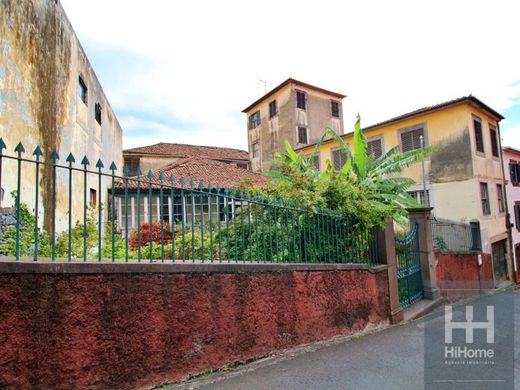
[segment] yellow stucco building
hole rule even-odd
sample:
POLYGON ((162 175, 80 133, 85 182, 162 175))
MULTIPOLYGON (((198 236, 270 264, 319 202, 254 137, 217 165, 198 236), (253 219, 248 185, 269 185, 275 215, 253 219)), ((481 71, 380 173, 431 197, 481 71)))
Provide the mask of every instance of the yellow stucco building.
MULTIPOLYGON (((424 108, 388 120, 363 129, 367 139, 369 151, 377 157, 397 144, 403 151, 420 148, 420 140, 422 135, 425 145, 435 146, 435 150, 425 162, 426 198, 423 192, 422 164, 417 163, 405 169, 402 174, 415 180, 416 184, 408 190, 420 202, 434 207, 434 217, 468 223, 476 220, 480 222, 482 237, 482 248, 485 253, 493 253, 494 263, 497 273, 502 269, 502 277, 507 271, 507 248, 506 209, 504 198, 504 174, 501 163, 501 155, 499 123, 504 117, 472 95, 424 108)), ((329 140, 320 147, 316 164, 322 169, 329 158, 337 168, 342 165, 344 158, 337 149, 337 142, 329 140)), ((310 145, 296 149, 307 155, 311 154, 316 145, 310 145)), ((351 145, 353 140, 353 132, 342 135, 345 142, 351 145)))

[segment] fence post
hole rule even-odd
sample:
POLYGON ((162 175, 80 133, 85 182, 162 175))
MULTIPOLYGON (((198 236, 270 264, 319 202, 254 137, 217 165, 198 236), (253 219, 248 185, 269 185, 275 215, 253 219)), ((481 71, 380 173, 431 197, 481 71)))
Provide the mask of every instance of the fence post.
POLYGON ((430 300, 436 300, 441 295, 437 285, 437 279, 435 265, 435 257, 433 243, 431 217, 431 207, 427 207, 425 208, 418 208, 408 209, 410 222, 416 222, 418 225, 419 250, 421 263, 421 273, 423 284, 424 294, 424 298, 430 300))
POLYGON ((392 218, 388 217, 385 220, 385 225, 384 230, 378 229, 377 233, 378 239, 377 238, 379 252, 381 255, 381 262, 387 265, 390 306, 390 319, 392 324, 399 323, 404 319, 403 314, 403 310, 399 302, 399 294, 397 274, 397 269, 394 233, 394 227, 392 218))

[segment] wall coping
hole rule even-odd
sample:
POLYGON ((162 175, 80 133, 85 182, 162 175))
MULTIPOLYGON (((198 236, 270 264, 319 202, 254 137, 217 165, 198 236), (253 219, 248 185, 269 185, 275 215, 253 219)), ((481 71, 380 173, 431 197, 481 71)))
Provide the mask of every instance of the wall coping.
POLYGON ((249 262, 215 263, 196 261, 195 263, 178 261, 174 263, 146 262, 137 263, 135 260, 130 262, 119 261, 113 262, 101 261, 103 262, 74 260, 70 262, 63 260, 57 260, 53 262, 41 259, 37 261, 30 259, 22 259, 18 261, 10 257, 0 258, 0 274, 121 274, 132 273, 139 274, 160 273, 167 274, 190 273, 244 273, 279 272, 294 272, 343 271, 364 270, 374 274, 387 270, 388 266, 384 264, 373 266, 365 264, 347 264, 305 263, 254 263, 249 262))
POLYGON ((434 253, 438 253, 448 255, 452 254, 453 255, 475 255, 484 254, 484 252, 480 251, 470 251, 472 250, 466 251, 453 251, 438 249, 434 249, 434 253))

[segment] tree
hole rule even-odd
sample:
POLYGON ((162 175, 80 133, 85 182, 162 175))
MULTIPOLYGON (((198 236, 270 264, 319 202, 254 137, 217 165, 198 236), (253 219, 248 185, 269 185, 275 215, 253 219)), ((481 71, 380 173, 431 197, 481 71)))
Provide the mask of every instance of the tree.
POLYGON ((431 152, 431 148, 401 152, 397 145, 378 158, 368 154, 366 138, 362 132, 359 113, 354 128, 353 153, 343 139, 331 129, 327 128, 310 157, 306 158, 302 152, 296 153, 286 140, 285 145, 286 151, 276 153, 274 163, 275 169, 266 173, 274 177, 270 190, 297 200, 307 207, 325 207, 343 212, 351 217, 361 227, 367 228, 376 224, 382 225, 385 217, 390 216, 397 222, 403 224, 408 220, 406 208, 419 206, 406 190, 415 182, 410 178, 397 175, 407 166, 423 159, 431 152), (320 147, 329 137, 336 141, 340 150, 346 155, 346 162, 339 170, 335 170, 331 161, 327 160, 325 168, 321 173, 313 167, 312 160, 316 157, 320 147))

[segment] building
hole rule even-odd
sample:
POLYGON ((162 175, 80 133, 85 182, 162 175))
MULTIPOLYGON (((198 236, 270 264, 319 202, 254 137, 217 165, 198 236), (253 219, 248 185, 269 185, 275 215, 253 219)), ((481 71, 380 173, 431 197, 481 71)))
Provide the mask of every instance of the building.
MULTIPOLYGON (((511 265, 508 259, 508 234, 506 226, 506 210, 504 194, 505 181, 502 165, 499 128, 499 123, 504 117, 472 95, 461 98, 413 111, 365 128, 364 133, 367 138, 368 149, 376 158, 397 145, 404 151, 420 148, 422 137, 426 145, 434 146, 435 150, 425 162, 425 174, 426 195, 423 191, 423 180, 421 164, 415 164, 405 169, 403 175, 414 179, 416 184, 410 188, 410 193, 418 202, 434 207, 434 217, 465 223, 480 221, 483 252, 493 254, 494 273, 497 280, 511 278, 511 265)), ((327 141, 320 147, 316 163, 318 168, 325 167, 326 160, 330 159, 337 169, 343 165, 346 157, 337 150, 335 141, 327 141)), ((308 145, 297 149, 308 155, 312 153, 315 145, 308 145)), ((346 144, 352 144, 353 132, 342 136, 346 144)))
POLYGON ((206 159, 218 161, 228 164, 232 164, 243 169, 250 169, 249 156, 247 152, 242 150, 229 148, 203 146, 172 143, 160 143, 152 145, 123 150, 124 165, 128 166, 131 175, 135 175, 138 167, 143 172, 159 170, 167 165, 180 161, 188 157, 198 157, 206 159))
POLYGON ((158 170, 153 170, 153 176, 150 180, 146 175, 139 178, 141 182, 129 179, 125 185, 125 180, 117 180, 114 193, 115 198, 114 207, 118 230, 123 232, 128 224, 128 231, 136 229, 138 225, 152 220, 169 222, 174 219, 178 223, 184 220, 184 224, 189 224, 192 219, 198 224, 203 219, 206 224, 211 219, 212 223, 223 222, 235 215, 235 210, 241 206, 241 201, 237 199, 232 201, 225 194, 226 190, 239 188, 245 186, 266 187, 269 182, 270 178, 243 168, 231 163, 198 156, 187 156, 167 165, 158 170), (160 178, 161 172, 165 176, 161 184, 160 178), (211 184, 211 192, 206 191, 211 184), (201 182, 203 191, 199 191, 201 182))
POLYGON ((506 183, 506 191, 507 207, 510 217, 511 236, 513 251, 513 258, 514 270, 517 276, 517 283, 520 282, 519 274, 520 250, 520 150, 509 147, 504 147, 502 150, 504 168, 506 183))
POLYGON ((247 115, 249 155, 254 172, 258 172, 266 169, 275 152, 285 150, 284 141, 288 140, 293 147, 298 147, 314 143, 321 137, 327 127, 331 128, 339 134, 343 134, 343 115, 342 100, 345 95, 330 91, 289 78, 254 102, 242 111, 247 115))
MULTIPOLYGON (((14 155, 13 149, 21 141, 26 151, 22 157, 32 159, 32 152, 38 144, 43 152, 42 161, 49 163, 52 151, 56 150, 60 158, 57 163, 67 165, 65 160, 71 152, 75 158, 74 167, 81 168, 80 161, 87 156, 91 170, 100 158, 107 168, 111 162, 122 168, 122 130, 84 51, 59 1, 55 0, 0 0, 0 51, 0 136, 7 146, 6 154, 14 155)), ((35 165, 30 163, 22 163, 21 200, 32 208, 35 203, 35 187, 39 186, 39 214, 45 228, 51 231, 52 189, 52 166, 47 164, 41 166, 39 183, 35 183, 35 165)), ((69 190, 69 175, 67 170, 58 168, 56 174, 56 227, 59 231, 67 226, 69 190)), ((0 185, 4 196, 1 206, 11 206, 13 202, 9 194, 17 188, 16 162, 4 158, 0 185)), ((73 221, 80 220, 83 213, 83 194, 83 174, 73 174, 71 191, 74 195, 72 210, 73 221)), ((91 202, 96 204, 100 192, 106 200, 108 182, 104 177, 100 189, 96 176, 89 176, 85 190, 91 202)))

